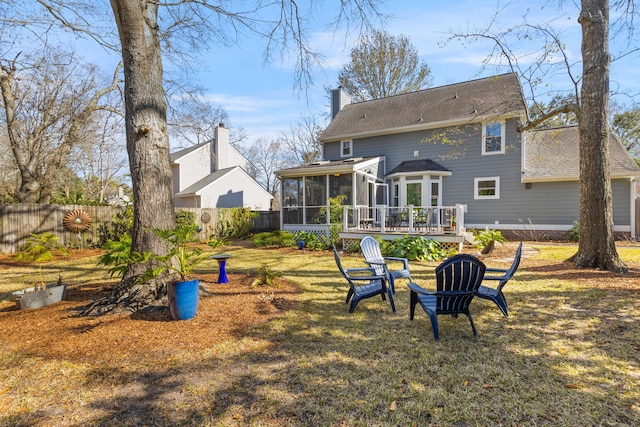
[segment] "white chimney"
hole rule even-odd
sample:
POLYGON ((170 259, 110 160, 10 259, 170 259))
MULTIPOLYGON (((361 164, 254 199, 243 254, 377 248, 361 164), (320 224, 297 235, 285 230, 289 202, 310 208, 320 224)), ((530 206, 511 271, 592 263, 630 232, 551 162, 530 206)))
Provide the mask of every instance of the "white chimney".
POLYGON ((213 166, 215 171, 230 167, 230 155, 229 134, 229 130, 221 124, 215 128, 213 147, 214 162, 213 166))

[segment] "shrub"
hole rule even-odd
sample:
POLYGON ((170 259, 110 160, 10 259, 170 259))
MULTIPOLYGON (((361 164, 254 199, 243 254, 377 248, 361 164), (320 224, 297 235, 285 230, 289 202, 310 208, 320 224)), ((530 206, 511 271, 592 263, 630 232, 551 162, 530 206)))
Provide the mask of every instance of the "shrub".
POLYGON ((273 286, 276 284, 275 282, 278 277, 282 276, 283 273, 281 271, 269 269, 271 268, 266 265, 256 268, 256 279, 252 282, 251 286, 254 287, 261 285, 273 286))
POLYGON ((330 248, 332 244, 331 240, 324 235, 319 236, 313 233, 304 231, 299 231, 294 234, 294 245, 300 241, 304 241, 304 245, 307 249, 315 251, 326 250, 330 248))
POLYGON ((252 245, 256 247, 274 246, 283 247, 291 247, 296 246, 296 241, 293 234, 289 232, 280 230, 269 232, 258 233, 251 237, 251 241, 252 245))
POLYGON ((207 245, 213 249, 216 249, 228 243, 228 242, 222 239, 217 239, 213 237, 207 241, 207 245))
POLYGON ((126 237, 130 240, 133 227, 134 219, 133 206, 127 206, 122 211, 117 213, 112 216, 113 220, 110 224, 100 224, 98 227, 98 239, 97 246, 102 248, 106 247, 107 242, 110 241, 116 242, 121 240, 126 237))
POLYGON ((235 238, 247 238, 253 225, 253 218, 258 215, 254 213, 248 208, 222 208, 217 210, 217 216, 216 227, 214 231, 215 237, 219 239, 228 240, 235 238))
POLYGON ((44 262, 53 259, 55 253, 66 255, 67 251, 63 246, 58 243, 58 237, 54 234, 50 232, 46 232, 39 234, 30 234, 30 237, 26 239, 25 244, 14 258, 19 260, 23 260, 31 262, 44 262))
POLYGON ((329 198, 330 209, 329 207, 330 215, 330 224, 340 224, 343 222, 344 208, 344 203, 347 199, 345 195, 341 195, 329 198))
POLYGON ((132 241, 130 236, 123 236, 120 240, 116 241, 109 240, 102 247, 108 251, 98 258, 98 265, 109 267, 110 277, 123 277, 129 265, 135 262, 140 262, 147 261, 150 257, 150 253, 142 254, 136 252, 132 253, 131 250, 132 241))
POLYGON ((382 253, 386 256, 407 258, 408 260, 429 261, 435 261, 443 259, 448 255, 448 252, 442 249, 438 241, 415 236, 406 236, 400 239, 395 239, 391 241, 384 242, 381 248, 382 253))
POLYGON ((580 225, 578 221, 574 221, 571 229, 567 231, 566 235, 568 240, 575 242, 578 242, 580 238, 580 225))
POLYGON ((180 228, 183 226, 193 226, 197 227, 196 220, 196 215, 194 212, 186 211, 177 211, 175 215, 176 223, 176 228, 180 228))
POLYGON ((504 237, 499 230, 491 230, 486 226, 485 230, 475 235, 475 240, 478 242, 477 245, 478 248, 483 248, 493 244, 492 241, 495 242, 504 243, 508 240, 504 237))

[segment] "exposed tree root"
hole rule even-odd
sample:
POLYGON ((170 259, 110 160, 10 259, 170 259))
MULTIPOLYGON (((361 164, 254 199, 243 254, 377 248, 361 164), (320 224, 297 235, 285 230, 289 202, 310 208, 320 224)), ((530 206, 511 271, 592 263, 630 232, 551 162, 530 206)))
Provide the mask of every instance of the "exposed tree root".
POLYGON ((167 289, 166 282, 154 281, 147 283, 139 284, 135 283, 135 277, 131 277, 123 280, 114 288, 110 295, 96 300, 91 303, 81 311, 81 315, 86 316, 92 316, 101 315, 109 313, 135 312, 153 306, 167 306, 167 289))

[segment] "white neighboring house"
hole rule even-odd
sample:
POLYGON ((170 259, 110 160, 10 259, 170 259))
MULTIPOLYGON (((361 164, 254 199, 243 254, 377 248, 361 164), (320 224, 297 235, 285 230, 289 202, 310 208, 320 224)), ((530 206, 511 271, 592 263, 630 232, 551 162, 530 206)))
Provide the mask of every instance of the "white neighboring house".
POLYGON ((174 201, 176 207, 222 208, 245 207, 255 210, 270 210, 273 196, 249 175, 246 170, 250 162, 229 143, 229 130, 221 125, 216 128, 214 139, 210 142, 199 144, 173 153, 170 157, 172 166, 174 201))

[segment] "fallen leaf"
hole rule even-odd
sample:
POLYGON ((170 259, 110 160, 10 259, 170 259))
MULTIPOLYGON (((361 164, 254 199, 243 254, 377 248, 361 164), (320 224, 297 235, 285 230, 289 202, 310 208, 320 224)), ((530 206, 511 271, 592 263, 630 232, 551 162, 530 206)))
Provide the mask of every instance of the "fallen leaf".
POLYGON ((356 399, 355 398, 354 403, 359 404, 364 402, 364 400, 360 399, 356 399))
POLYGON ((566 383, 568 384, 565 384, 565 388, 575 389, 579 388, 578 385, 570 383, 566 383))
POLYGON ((394 401, 390 404, 389 411, 396 411, 397 409, 397 403, 398 402, 394 401))
POLYGON ((491 389, 495 388, 495 386, 490 384, 484 384, 483 387, 485 389, 491 389))

